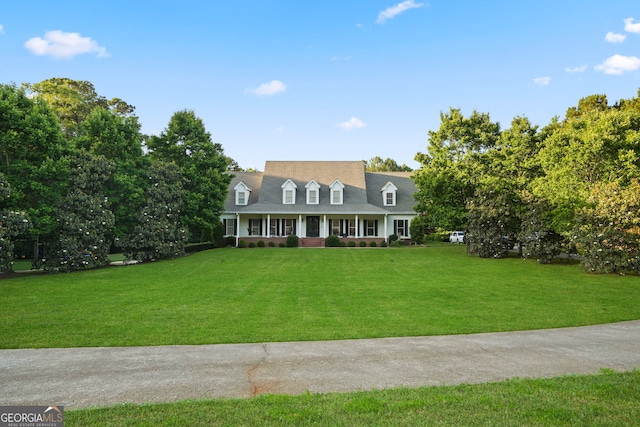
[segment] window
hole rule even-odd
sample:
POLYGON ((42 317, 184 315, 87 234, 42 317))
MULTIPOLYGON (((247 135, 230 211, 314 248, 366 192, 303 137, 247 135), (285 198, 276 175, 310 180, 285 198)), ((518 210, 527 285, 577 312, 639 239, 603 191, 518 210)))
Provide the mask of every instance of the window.
POLYGON ((409 237, 409 233, 408 220, 394 220, 394 234, 395 234, 399 237, 405 237, 405 238, 409 237))
POLYGON ((283 196, 282 203, 285 204, 295 204, 297 186, 290 178, 280 187, 283 189, 282 198, 283 196))
POLYGON ((239 182, 234 188, 235 192, 235 205, 248 205, 249 192, 252 191, 243 182, 239 182))
POLYGON ((252 236, 260 236, 262 233, 262 220, 260 219, 249 219, 249 235, 252 236))
POLYGON ((319 195, 320 185, 312 178, 305 186, 306 190, 306 200, 307 204, 315 204, 313 205, 319 204, 319 195))
POLYGON ((237 227, 237 223, 236 219, 225 219, 223 220, 224 230, 225 236, 235 236, 236 234, 237 227))
POLYGON ((285 232, 282 234, 286 236, 291 235, 295 235, 296 233, 296 220, 294 219, 284 219, 282 220, 283 224, 283 231, 285 232))
POLYGON ((350 236, 354 236, 356 235, 357 225, 356 227, 356 222, 354 219, 350 219, 349 221, 348 219, 348 235, 350 236))
POLYGON ((280 220, 278 219, 271 219, 270 222, 270 235, 273 236, 279 236, 280 234, 280 220))
POLYGON ((330 190, 331 197, 330 201, 332 205, 339 205, 343 204, 343 197, 344 185, 337 179, 329 186, 330 190))
POLYGON ((396 206, 396 201, 397 187, 391 182, 387 182, 381 189, 382 194, 383 198, 383 206, 396 206))
POLYGON ((376 220, 366 220, 364 221, 365 235, 368 236, 377 236, 378 226, 378 221, 376 220))
POLYGON ((284 203, 287 204, 292 204, 294 203, 293 196, 293 190, 285 190, 285 199, 284 203))

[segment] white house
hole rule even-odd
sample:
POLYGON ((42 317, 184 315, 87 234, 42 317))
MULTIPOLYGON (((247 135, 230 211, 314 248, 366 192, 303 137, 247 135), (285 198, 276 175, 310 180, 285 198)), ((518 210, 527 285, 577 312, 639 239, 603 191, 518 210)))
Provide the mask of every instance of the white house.
POLYGON ((231 181, 222 219, 226 236, 231 236, 250 242, 265 241, 284 242, 288 235, 297 235, 301 246, 324 246, 324 239, 332 234, 346 239, 382 242, 394 234, 401 239, 410 239, 409 223, 416 213, 413 209, 415 193, 417 189, 408 172, 365 172, 363 161, 267 161, 263 172, 234 172, 235 176, 231 181))

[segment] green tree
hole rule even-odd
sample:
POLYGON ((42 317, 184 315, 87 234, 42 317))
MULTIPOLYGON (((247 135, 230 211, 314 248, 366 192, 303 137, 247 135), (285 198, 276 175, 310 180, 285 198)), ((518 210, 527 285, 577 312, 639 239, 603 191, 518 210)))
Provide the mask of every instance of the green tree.
POLYGON ((416 210, 431 218, 431 222, 435 227, 448 230, 465 228, 467 213, 467 203, 473 196, 480 182, 486 150, 494 148, 500 135, 500 125, 491 121, 488 113, 478 113, 475 109, 469 117, 464 117, 459 109, 450 108, 449 112, 440 114, 441 124, 438 131, 429 131, 428 154, 418 153, 415 159, 423 166, 414 173, 414 180, 418 189, 416 210))
POLYGON ((148 261, 173 258, 184 255, 184 250, 188 235, 186 228, 181 223, 181 213, 184 195, 182 174, 177 166, 171 163, 153 162, 148 174, 148 184, 146 192, 146 202, 136 216, 137 224, 130 236, 121 239, 120 244, 123 248, 128 259, 143 261, 148 261))
POLYGON ((6 180, 12 188, 11 199, 6 201, 7 209, 15 211, 25 211, 30 219, 32 225, 29 232, 34 241, 34 263, 41 259, 39 252, 40 241, 51 234, 56 227, 56 205, 66 190, 66 182, 68 164, 61 160, 69 151, 68 143, 61 132, 58 118, 41 97, 30 97, 23 88, 18 88, 14 85, 0 85, 0 172, 4 173, 6 180))
POLYGON ((148 143, 152 158, 160 161, 176 163, 186 180, 184 188, 185 192, 185 203, 182 220, 194 234, 200 235, 205 234, 212 235, 211 230, 220 221, 219 217, 223 210, 231 177, 227 172, 228 160, 224 153, 221 145, 212 142, 211 135, 207 132, 201 119, 197 117, 193 111, 184 110, 174 113, 166 129, 158 136, 152 136, 148 143))
POLYGON ((409 172, 413 170, 405 164, 399 166, 396 161, 390 158, 384 159, 384 161, 381 157, 377 156, 368 161, 364 161, 365 165, 365 171, 372 172, 409 172))
POLYGON ((122 116, 100 107, 93 109, 82 123, 79 137, 74 140, 76 147, 98 156, 103 156, 112 163, 112 171, 110 179, 105 183, 104 192, 112 207, 115 218, 114 235, 119 238, 131 233, 136 223, 135 216, 144 201, 144 177, 148 168, 148 159, 144 156, 142 146, 142 137, 137 116, 122 116))
POLYGON ((11 197, 11 190, 10 185, 6 181, 2 173, 0 173, 0 273, 12 271, 12 267, 15 256, 14 253, 14 238, 26 232, 30 228, 30 223, 25 212, 6 210, 6 201, 11 197))
POLYGON ((84 151, 78 151, 69 158, 70 168, 70 189, 60 204, 58 210, 58 229, 54 235, 50 253, 46 256, 45 269, 50 272, 68 272, 77 270, 104 266, 108 264, 108 256, 111 243, 108 238, 114 224, 113 214, 109 209, 107 200, 104 194, 104 183, 109 179, 111 166, 105 158, 94 156, 84 151))
POLYGON ((50 78, 39 83, 22 85, 28 90, 46 100, 56 113, 64 133, 68 139, 78 136, 81 124, 94 108, 100 107, 110 109, 116 113, 124 116, 133 114, 135 108, 119 98, 108 100, 97 93, 93 84, 88 81, 73 80, 68 78, 50 78))
POLYGON ((505 189, 493 189, 481 188, 476 191, 475 197, 469 200, 468 205, 469 212, 468 217, 468 226, 466 236, 468 253, 477 255, 483 258, 504 258, 513 244, 511 238, 515 233, 518 226, 516 211, 517 200, 514 200, 514 194, 505 189))
POLYGON ((638 179, 633 179, 628 186, 623 187, 617 182, 600 183, 593 187, 587 200, 588 204, 578 211, 577 222, 574 232, 574 240, 582 257, 582 265, 588 271, 596 273, 631 273, 640 274, 640 184, 638 179))

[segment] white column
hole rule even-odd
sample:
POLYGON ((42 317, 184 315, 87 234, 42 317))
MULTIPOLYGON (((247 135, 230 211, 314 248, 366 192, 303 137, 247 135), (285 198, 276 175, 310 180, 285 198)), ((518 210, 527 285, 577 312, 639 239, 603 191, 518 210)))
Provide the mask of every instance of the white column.
POLYGON ((269 238, 270 238, 270 214, 268 214, 267 217, 267 226, 266 231, 267 229, 266 237, 269 238))
POLYGON ((388 214, 385 214, 384 217, 384 238, 387 243, 388 243, 388 234, 387 230, 388 214))
POLYGON ((326 213, 323 217, 323 232, 321 237, 325 238, 328 237, 327 226, 327 220, 326 213))
POLYGON ((302 216, 303 215, 299 214, 298 221, 297 233, 298 237, 302 237, 301 232, 302 234, 302 216))
POLYGON ((355 238, 359 238, 360 236, 360 226, 359 222, 358 215, 355 215, 356 230, 355 237, 355 238))
POLYGON ((235 235, 236 233, 236 239, 235 246, 237 247, 239 242, 240 232, 240 215, 238 212, 236 215, 236 227, 237 229, 235 235))

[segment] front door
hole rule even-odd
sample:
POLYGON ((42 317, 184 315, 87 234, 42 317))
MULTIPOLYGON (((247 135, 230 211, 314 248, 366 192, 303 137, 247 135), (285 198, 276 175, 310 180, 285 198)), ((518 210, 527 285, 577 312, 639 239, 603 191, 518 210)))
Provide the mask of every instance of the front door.
POLYGON ((307 216, 306 218, 307 222, 306 229, 306 237, 319 237, 320 216, 307 216))

